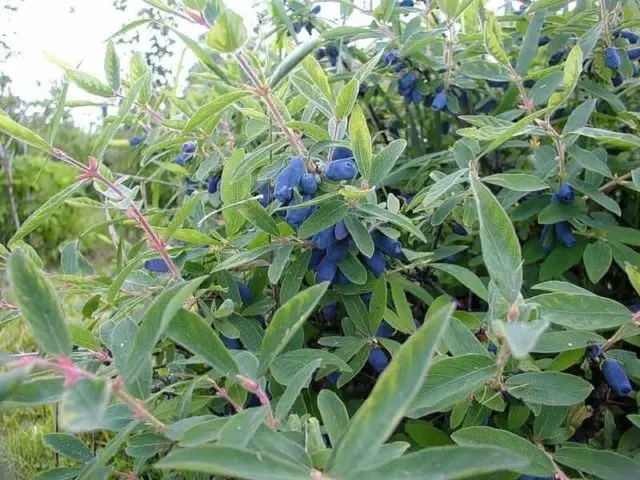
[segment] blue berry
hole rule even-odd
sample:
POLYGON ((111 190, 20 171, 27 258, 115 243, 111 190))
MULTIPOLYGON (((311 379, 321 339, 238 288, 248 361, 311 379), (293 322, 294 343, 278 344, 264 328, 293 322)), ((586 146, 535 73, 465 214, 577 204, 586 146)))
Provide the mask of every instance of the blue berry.
POLYGON ((337 265, 335 260, 326 255, 320 262, 317 269, 316 276, 316 282, 319 283, 327 281, 332 282, 337 272, 337 265))
POLYGON ((560 51, 555 53, 550 57, 549 61, 549 65, 552 66, 559 64, 562 60, 566 52, 566 50, 562 50, 560 51))
POLYGON ((619 68, 621 64, 621 60, 617 48, 613 47, 608 47, 605 51, 605 62, 608 67, 615 70, 619 68))
POLYGON ((313 247, 310 262, 310 267, 315 271, 326 252, 322 250, 313 247))
POLYGON ((237 339, 224 336, 222 336, 222 340, 226 348, 233 350, 240 350, 241 348, 241 344, 239 340, 237 339))
POLYGON ((337 304, 335 303, 332 303, 325 305, 322 310, 323 315, 327 320, 332 319, 335 317, 337 308, 337 304))
POLYGON ((572 231, 571 224, 565 220, 554 225, 556 235, 562 242, 565 246, 569 248, 575 245, 577 241, 572 231))
POLYGON ((623 31, 618 35, 628 40, 630 44, 631 43, 634 44, 638 42, 639 38, 638 34, 635 33, 630 31, 623 31))
POLYGON ((311 14, 317 15, 321 10, 321 6, 319 5, 315 5, 311 10, 311 14))
POLYGON ((431 108, 435 111, 441 111, 445 109, 447 105, 447 99, 446 92, 442 91, 435 95, 431 105, 431 108))
POLYGON ((324 48, 321 48, 316 51, 315 56, 317 60, 320 60, 325 57, 326 53, 324 48))
POLYGON ((616 72, 614 76, 613 74, 612 80, 612 84, 616 87, 620 86, 623 82, 624 80, 622 76, 619 72, 616 72))
POLYGON ((360 295, 360 297, 368 309, 369 307, 372 295, 372 293, 370 292, 365 292, 360 295))
POLYGON ((498 105, 497 101, 495 99, 491 99, 487 101, 484 104, 475 110, 478 112, 481 113, 489 113, 494 110, 498 105))
POLYGON ((385 52, 382 58, 384 65, 387 67, 397 64, 399 61, 399 50, 395 49, 396 50, 392 50, 385 52))
POLYGON ((208 181, 207 188, 209 193, 212 194, 216 193, 218 189, 221 177, 218 175, 210 175, 208 181))
POLYGON ((551 40, 549 36, 543 35, 544 36, 540 36, 538 42, 538 46, 543 46, 548 44, 551 40))
POLYGON ((551 235, 553 225, 544 225, 540 237, 540 242, 542 251, 546 253, 550 253, 553 249, 555 244, 553 235, 551 235))
POLYGON ((269 204, 272 199, 272 190, 269 181, 265 181, 265 182, 261 184, 259 188, 259 193, 263 196, 259 200, 260 204, 265 207, 269 204))
POLYGON ((192 159, 193 155, 193 154, 185 152, 181 152, 174 158, 174 163, 178 164, 178 165, 182 166, 186 163, 187 163, 192 159))
POLYGON ((328 382, 331 384, 336 385, 340 377, 340 373, 338 372, 332 372, 326 377, 328 382))
POLYGON ((494 354, 498 353, 497 352, 497 347, 494 343, 490 342, 489 343, 487 349, 490 352, 494 354))
POLYGON ((335 240, 334 227, 330 227, 316 234, 312 238, 312 242, 313 246, 317 249, 324 250, 328 248, 335 240))
POLYGON ((147 270, 158 273, 165 273, 169 271, 168 263, 162 258, 154 258, 146 261, 145 262, 144 266, 147 270))
POLYGON ((392 336, 394 332, 394 330, 388 323, 383 320, 380 324, 376 332, 376 336, 378 337, 387 338, 392 336))
POLYGON ((300 179, 299 186, 300 192, 304 195, 311 195, 315 193, 318 188, 318 184, 315 175, 311 173, 304 173, 300 179))
POLYGON ((503 88, 508 86, 508 82, 504 81, 499 81, 487 80, 487 83, 489 87, 496 88, 503 88))
POLYGON ((594 359, 598 358, 601 354, 602 353, 601 346, 599 345, 592 345, 587 348, 587 355, 590 359, 594 359))
POLYGON ((325 258, 329 258, 336 262, 343 260, 347 255, 349 251, 350 247, 350 242, 347 240, 343 240, 334 242, 329 245, 326 250, 326 254, 325 258))
POLYGON ((348 159, 342 159, 340 160, 335 160, 328 164, 325 169, 325 174, 327 178, 334 181, 351 180, 355 178, 357 174, 357 167, 355 163, 348 159))
POLYGON ((389 361, 385 353, 379 348, 374 348, 370 353, 368 357, 368 362, 375 372, 379 374, 389 365, 389 361))
POLYGON ((144 135, 137 135, 130 138, 129 137, 129 142, 130 146, 136 146, 140 144, 144 141, 145 138, 144 135))
POLYGON ((284 204, 289 202, 293 196, 293 189, 298 185, 305 170, 303 157, 292 157, 289 164, 277 177, 274 194, 275 198, 284 204))
POLYGON ((353 151, 351 149, 344 147, 335 147, 332 152, 330 160, 331 161, 339 160, 344 159, 353 159, 354 157, 353 151))
POLYGON ((400 0, 398 4, 398 6, 403 7, 414 7, 414 0, 400 0))
POLYGON ((195 142, 185 142, 182 146, 182 151, 188 153, 193 153, 196 151, 197 145, 195 142))
POLYGON ((602 362, 601 369, 607 383, 618 395, 626 395, 630 393, 632 389, 627 375, 623 368, 622 364, 616 360, 612 359, 607 359, 602 362))
POLYGON ((236 285, 237 285, 240 297, 243 303, 249 303, 253 301, 253 294, 249 288, 248 286, 241 282, 236 280, 236 285))
POLYGON ((185 178, 184 181, 186 189, 185 193, 188 197, 189 196, 195 191, 195 187, 197 186, 197 182, 194 181, 188 178, 185 178))
POLYGON ((527 88, 532 88, 535 84, 535 80, 529 79, 530 80, 526 80, 523 82, 523 86, 527 88))
POLYGON ((559 188, 556 198, 563 203, 570 203, 574 200, 575 196, 575 192, 573 188, 570 184, 562 184, 559 188))
POLYGON ((384 272, 386 268, 386 262, 384 254, 378 249, 376 249, 370 259, 362 254, 361 259, 367 268, 373 273, 375 277, 380 277, 384 272))
POLYGON ((342 240, 346 239, 349 235, 343 220, 339 220, 341 221, 337 222, 334 228, 334 234, 336 239, 338 240, 342 240))
POLYGON ((302 22, 296 22, 293 24, 293 28, 295 32, 296 33, 300 33, 302 29, 303 25, 302 22))
POLYGON ((403 253, 401 243, 385 235, 381 232, 376 230, 376 231, 371 232, 371 236, 377 249, 381 250, 385 254, 397 258, 402 257, 403 253))
POLYGON ((458 235, 465 236, 467 235, 467 231, 466 230, 463 226, 456 222, 454 222, 452 228, 455 234, 456 233, 458 235))
POLYGON ((409 94, 414 88, 417 82, 417 76, 412 72, 408 72, 399 80, 398 85, 398 90, 401 95, 405 95, 409 94))
MULTIPOLYGON (((315 212, 315 206, 303 208, 287 210, 285 218, 286 222, 293 227, 298 227, 310 216, 315 212)), ((301 203, 307 201, 312 197, 309 196, 304 196, 301 203)), ((293 206, 299 202, 294 201, 293 206)))

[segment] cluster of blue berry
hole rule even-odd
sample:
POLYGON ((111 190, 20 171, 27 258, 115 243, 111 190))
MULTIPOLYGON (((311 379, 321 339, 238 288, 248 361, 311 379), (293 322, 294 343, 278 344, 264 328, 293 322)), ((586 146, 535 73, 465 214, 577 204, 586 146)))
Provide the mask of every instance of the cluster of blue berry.
MULTIPOLYGON (((314 27, 311 16, 310 18, 300 20, 293 23, 293 28, 296 33, 300 33, 304 27, 310 36, 311 35, 314 27)), ((321 6, 317 5, 310 10, 310 16, 317 15, 321 10, 321 6)))
MULTIPOLYGON (((553 224, 544 225, 540 238, 542 249, 547 253, 553 250, 555 242, 551 234, 552 227, 555 231, 555 235, 559 238, 566 247, 571 247, 575 245, 576 239, 572 231, 571 224, 567 221, 561 221, 553 224)), ((571 185, 567 184, 562 184, 557 193, 553 194, 551 198, 551 203, 560 202, 565 204, 569 204, 573 202, 575 198, 575 192, 571 185)))

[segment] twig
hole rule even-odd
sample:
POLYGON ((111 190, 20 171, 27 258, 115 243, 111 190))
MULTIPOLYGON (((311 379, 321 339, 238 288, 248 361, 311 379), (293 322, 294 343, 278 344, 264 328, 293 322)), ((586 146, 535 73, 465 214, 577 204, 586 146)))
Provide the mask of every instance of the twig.
POLYGON ((613 188, 619 185, 624 181, 628 180, 632 177, 633 171, 631 171, 619 177, 615 175, 614 179, 605 184, 599 188, 600 191, 604 193, 613 188))
POLYGON ((231 398, 226 389, 219 386, 216 381, 212 379, 208 379, 209 382, 215 390, 216 394, 227 401, 235 411, 236 413, 240 413, 243 411, 243 407, 238 404, 231 398))
POLYGON ((259 383, 241 375, 236 375, 236 378, 244 389, 257 396, 260 402, 267 410, 267 423, 272 429, 276 429, 279 425, 277 418, 275 418, 268 395, 260 386, 259 383))

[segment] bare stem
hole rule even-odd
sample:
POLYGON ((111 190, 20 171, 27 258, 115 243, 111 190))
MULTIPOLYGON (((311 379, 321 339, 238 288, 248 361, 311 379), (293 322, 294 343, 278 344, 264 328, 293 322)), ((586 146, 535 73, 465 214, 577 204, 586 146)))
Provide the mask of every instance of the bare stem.
POLYGON ((244 56, 241 51, 237 51, 234 56, 242 69, 248 77, 256 92, 264 101, 270 113, 272 118, 278 125, 287 138, 296 154, 302 156, 307 152, 298 135, 286 126, 286 122, 278 108, 270 88, 268 84, 263 83, 260 79, 258 74, 244 56))
POLYGON ((629 172, 621 176, 615 176, 614 179, 605 184, 598 189, 602 192, 606 192, 614 188, 619 185, 624 181, 629 180, 632 176, 633 172, 629 172))

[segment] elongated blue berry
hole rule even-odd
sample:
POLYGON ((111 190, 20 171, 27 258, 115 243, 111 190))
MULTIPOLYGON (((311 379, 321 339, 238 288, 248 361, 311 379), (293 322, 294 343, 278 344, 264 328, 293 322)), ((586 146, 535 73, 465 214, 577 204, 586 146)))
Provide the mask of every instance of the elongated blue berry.
POLYGON ((346 257, 349 251, 350 247, 350 242, 347 240, 342 240, 331 243, 326 250, 326 257, 330 258, 336 262, 340 261, 346 257))
POLYGON ((549 61, 549 65, 552 66, 559 64, 562 60, 566 52, 566 50, 562 50, 560 51, 555 53, 550 57, 549 61))
POLYGON ((628 40, 630 44, 631 43, 634 44, 638 42, 639 38, 638 34, 635 33, 630 31, 624 31, 620 32, 619 36, 628 40))
POLYGON ((300 177, 299 188, 300 192, 304 195, 312 195, 317 191, 318 187, 318 183, 314 174, 310 173, 305 173, 300 177))
POLYGON ((399 80, 398 85, 398 90, 401 95, 405 95, 411 91, 415 85, 417 81, 416 75, 412 72, 408 72, 399 80))
POLYGON ((234 350, 238 350, 242 349, 240 341, 238 339, 234 338, 227 337, 223 335, 222 340, 224 344, 228 349, 234 350))
POLYGON ((467 231, 466 230, 463 226, 456 222, 454 222, 452 226, 453 231, 458 235, 465 236, 467 235, 467 231))
POLYGON ((314 270, 316 270, 320 262, 324 257, 326 253, 324 250, 316 249, 318 248, 313 248, 312 251, 310 262, 310 267, 314 270))
POLYGON ((384 254, 379 249, 375 249, 373 254, 370 258, 363 255, 361 255, 361 259, 365 266, 373 273, 375 277, 379 277, 383 274, 386 269, 386 262, 384 254))
POLYGON ((387 338, 392 336, 394 332, 394 329, 388 323, 383 320, 380 324, 376 332, 376 336, 378 337, 387 338))
MULTIPOLYGON (((286 222, 293 227, 299 227, 308 217, 314 213, 316 207, 311 207, 287 210, 285 218, 286 222)), ((295 201, 292 205, 296 204, 301 203, 310 199, 310 196, 305 196, 299 201, 295 201)))
POLYGON ((248 303, 252 302, 253 298, 253 294, 248 286, 241 282, 236 280, 236 285, 237 285, 240 297, 243 303, 248 303))
POLYGON ((339 220, 336 224, 334 228, 334 232, 336 240, 342 240, 346 239, 349 235, 343 220, 339 220))
POLYGON ((338 371, 330 373, 327 377, 326 376, 328 382, 331 384, 336 385, 340 377, 340 372, 336 372, 338 371))
POLYGON ((571 225, 568 221, 564 221, 555 224, 554 226, 555 232, 557 236, 562 242, 566 247, 571 247, 575 245, 577 241, 572 231, 571 225))
POLYGON ((442 91, 438 93, 437 93, 434 98, 432 102, 431 107, 434 111, 441 111, 445 109, 447 105, 447 99, 446 92, 442 91))
POLYGON ((602 351, 601 346, 599 345, 590 345, 587 349, 587 356, 592 359, 596 359, 597 358, 601 355, 602 351))
POLYGON ((293 189, 298 185, 305 170, 303 157, 292 157, 289 164, 277 177, 274 194, 275 198, 282 203, 286 203, 290 201, 293 195, 293 189))
POLYGON ((612 84, 616 87, 620 86, 623 83, 624 79, 620 73, 618 72, 616 72, 612 77, 612 84))
POLYGON ((338 146, 333 149, 332 154, 330 160, 333 161, 343 159, 353 159, 354 157, 353 151, 349 148, 343 147, 338 146))
POLYGON ((497 347, 493 342, 489 342, 487 349, 490 352, 494 354, 498 353, 497 352, 497 347))
POLYGON ((543 46, 548 44, 551 40, 549 36, 543 35, 544 36, 540 36, 538 42, 538 46, 543 46))
POLYGON ((530 79, 523 81, 523 86, 527 88, 532 88, 535 84, 535 80, 531 79, 530 79))
POLYGON ((174 163, 179 164, 177 165, 183 166, 184 164, 189 162, 193 158, 193 154, 185 152, 181 152, 174 158, 174 163))
POLYGON ((554 247, 554 243, 555 238, 552 233, 553 225, 544 225, 540 237, 540 242, 541 250, 546 253, 550 253, 554 247))
POLYGON ((607 383, 618 395, 626 395, 630 393, 632 389, 627 375, 621 363, 614 359, 607 359, 602 362, 601 369, 607 383))
POLYGON ((188 153, 193 153, 196 151, 197 145, 195 142, 190 142, 185 142, 182 146, 182 151, 188 153))
POLYGON ((325 256, 320 262, 317 269, 316 276, 316 282, 319 283, 327 281, 332 282, 337 272, 337 265, 335 260, 325 255, 325 256))
POLYGON ((387 67, 394 65, 399 62, 399 49, 395 49, 385 52, 382 58, 384 65, 387 67))
POLYGON ((317 60, 320 60, 325 57, 326 53, 324 48, 321 48, 316 51, 315 56, 317 60))
POLYGON ((295 32, 296 33, 300 33, 302 29, 303 25, 302 22, 296 22, 293 24, 293 28, 295 32))
POLYGON ((329 245, 335 241, 334 227, 330 227, 322 231, 312 237, 312 242, 313 246, 317 249, 323 250, 327 249, 329 245))
POLYGON ((400 0, 398 4, 398 6, 403 7, 413 7, 414 5, 414 0, 400 0))
POLYGON ((401 257, 403 254, 402 247, 401 243, 385 235, 381 231, 376 230, 371 232, 371 236, 375 245, 377 249, 381 250, 384 254, 395 257, 401 257))
POLYGON ((335 317, 337 308, 337 304, 335 303, 332 303, 325 305, 322 310, 323 316, 327 319, 332 319, 335 317))
POLYGON ((572 186, 568 184, 562 184, 559 189, 557 193, 557 199, 564 203, 570 203, 574 200, 575 196, 575 192, 572 186))
POLYGON ((489 87, 496 88, 503 88, 507 86, 508 86, 508 82, 504 81, 501 81, 487 80, 487 83, 489 87))
POLYGON ((382 349, 378 348, 374 348, 370 353, 368 357, 368 363, 376 373, 380 373, 389 365, 389 361, 386 355, 382 349))
POLYGON ((146 261, 144 265, 147 270, 158 273, 165 273, 169 271, 169 268, 166 262, 163 258, 154 258, 146 261))
POLYGON ((137 135, 130 138, 129 137, 129 142, 130 146, 136 146, 143 142, 145 137, 143 136, 145 135, 137 135))
POLYGON ((491 99, 487 101, 482 105, 475 110, 480 113, 489 113, 494 110, 498 105, 497 101, 495 99, 491 99))
POLYGON ((346 159, 339 160, 335 160, 327 165, 325 171, 325 175, 331 180, 337 181, 346 180, 351 180, 355 178, 357 174, 357 169, 356 165, 352 160, 346 159))
POLYGON ((621 60, 617 48, 613 47, 608 47, 605 51, 605 62, 606 66, 614 70, 619 68, 621 64, 621 60))
POLYGON ((208 192, 212 194, 217 192, 221 177, 218 175, 210 175, 209 177, 207 186, 208 192))
POLYGON ((260 204, 265 207, 271 202, 272 198, 272 190, 269 181, 264 181, 259 187, 259 193, 263 196, 259 200, 260 204))

